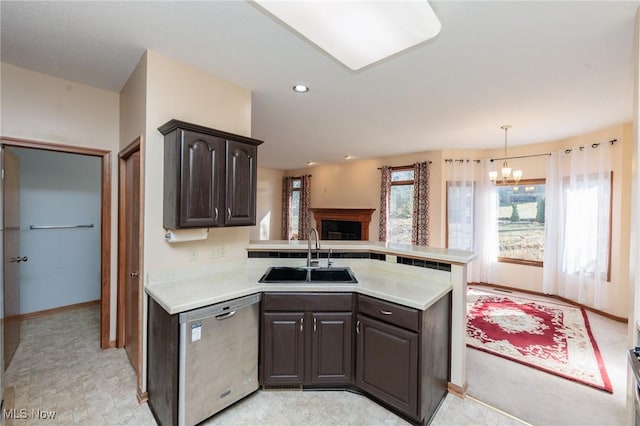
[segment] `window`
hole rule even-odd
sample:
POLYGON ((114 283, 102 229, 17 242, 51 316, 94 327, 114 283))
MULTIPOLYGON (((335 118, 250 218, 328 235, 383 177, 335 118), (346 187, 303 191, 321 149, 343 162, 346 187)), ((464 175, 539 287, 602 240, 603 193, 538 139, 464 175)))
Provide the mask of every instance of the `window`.
POLYGON ((297 240, 299 236, 299 220, 300 208, 301 186, 301 178, 292 178, 291 183, 292 187, 291 200, 290 212, 291 222, 291 228, 290 233, 291 239, 297 240))
POLYGON ((414 169, 410 166, 394 168, 391 172, 390 204, 389 209, 389 242, 411 244, 412 230, 413 203, 414 187, 414 169))
POLYGON ((474 233, 475 221, 474 217, 475 207, 475 184, 470 181, 447 181, 447 248, 474 251, 474 233))
POLYGON ((520 182, 517 186, 503 185, 497 186, 498 202, 498 239, 499 245, 498 260, 504 262, 528 264, 542 267, 544 252, 545 226, 545 180, 528 180, 520 182))
POLYGON ((609 247, 611 223, 611 178, 606 175, 595 175, 585 178, 581 175, 570 185, 570 179, 565 179, 563 187, 565 197, 564 238, 562 266, 563 271, 570 274, 580 273, 592 277, 598 270, 603 274, 602 279, 609 280, 609 272, 610 254, 609 247))

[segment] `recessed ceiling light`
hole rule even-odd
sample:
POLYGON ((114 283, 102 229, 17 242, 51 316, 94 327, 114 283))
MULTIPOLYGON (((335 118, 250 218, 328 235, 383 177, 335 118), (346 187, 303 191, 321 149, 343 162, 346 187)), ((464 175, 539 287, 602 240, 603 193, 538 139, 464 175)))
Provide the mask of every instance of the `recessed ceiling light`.
POLYGON ((284 23, 351 69, 357 70, 436 36, 441 31, 441 23, 427 1, 289 1, 255 0, 256 3, 284 23))
POLYGON ((298 84, 293 86, 293 91, 297 93, 305 93, 309 91, 309 90, 308 86, 300 84, 298 84))
POLYGON ((306 164, 307 166, 311 166, 316 164, 315 162, 311 161, 307 161, 306 164))
POLYGON ((349 160, 355 158, 351 155, 345 155, 344 158, 345 160, 349 160))

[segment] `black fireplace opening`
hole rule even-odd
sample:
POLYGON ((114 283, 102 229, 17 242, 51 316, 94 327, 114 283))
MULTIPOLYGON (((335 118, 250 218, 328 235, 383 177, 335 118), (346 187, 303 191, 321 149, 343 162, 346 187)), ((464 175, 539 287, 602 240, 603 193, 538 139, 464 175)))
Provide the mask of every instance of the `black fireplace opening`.
POLYGON ((361 222, 357 221, 333 220, 322 220, 322 231, 321 240, 361 240, 361 222))

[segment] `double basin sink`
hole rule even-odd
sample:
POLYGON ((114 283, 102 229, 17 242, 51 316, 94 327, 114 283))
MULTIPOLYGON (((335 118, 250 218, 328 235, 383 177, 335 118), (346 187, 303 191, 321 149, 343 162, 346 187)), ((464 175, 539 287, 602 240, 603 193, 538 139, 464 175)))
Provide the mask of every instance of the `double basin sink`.
POLYGON ((349 284, 358 282, 349 267, 289 267, 276 266, 268 268, 259 281, 261 283, 289 283, 293 284, 308 283, 340 283, 349 284))

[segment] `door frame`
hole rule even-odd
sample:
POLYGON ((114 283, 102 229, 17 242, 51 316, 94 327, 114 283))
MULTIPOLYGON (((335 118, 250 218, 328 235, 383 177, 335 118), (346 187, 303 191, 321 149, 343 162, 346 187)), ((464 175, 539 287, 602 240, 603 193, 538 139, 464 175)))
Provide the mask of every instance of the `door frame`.
POLYGON ((55 143, 0 136, 0 144, 9 147, 27 148, 73 154, 87 155, 101 158, 101 256, 100 323, 100 345, 101 349, 113 348, 116 342, 110 340, 110 325, 111 269, 111 189, 112 185, 111 158, 111 151, 85 147, 60 144, 55 143))
POLYGON ((139 211, 139 227, 138 244, 139 256, 138 260, 139 282, 139 290, 140 298, 138 302, 138 332, 137 377, 137 392, 139 401, 146 401, 146 395, 142 390, 142 383, 143 315, 144 283, 143 260, 144 210, 144 178, 143 135, 141 135, 119 152, 118 177, 118 260, 117 268, 118 270, 116 336, 116 347, 123 348, 125 343, 125 297, 126 267, 125 262, 127 254, 126 233, 126 199, 124 186, 127 181, 126 167, 126 161, 134 152, 140 152, 139 211))

